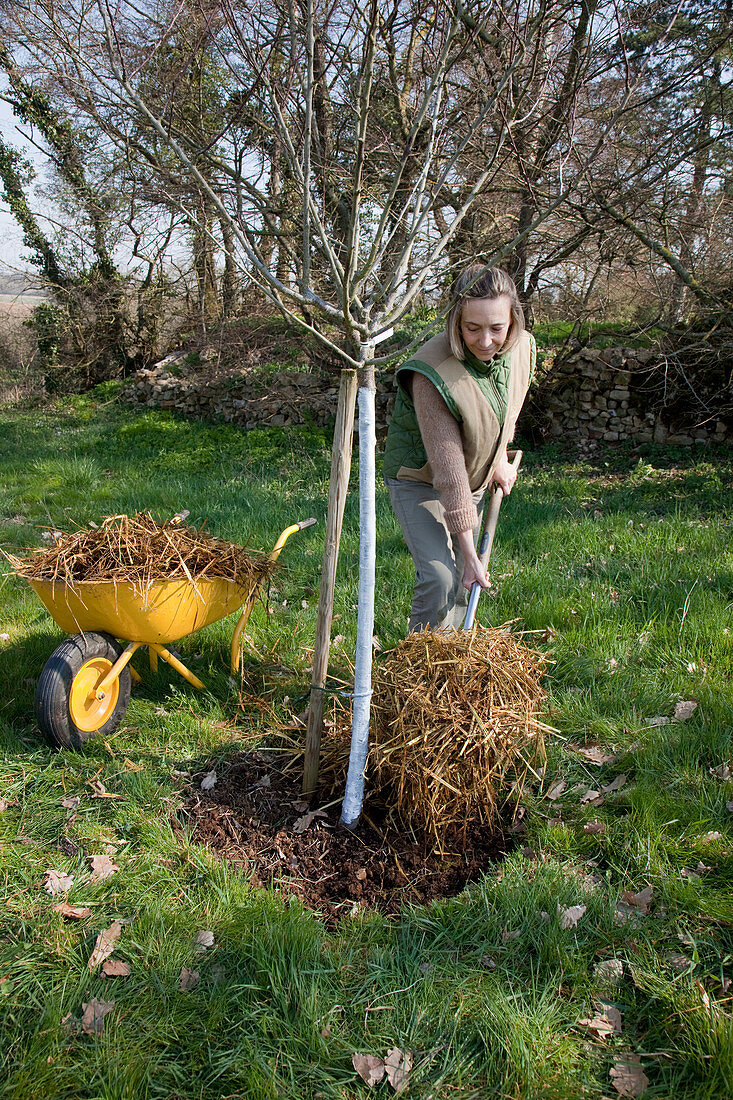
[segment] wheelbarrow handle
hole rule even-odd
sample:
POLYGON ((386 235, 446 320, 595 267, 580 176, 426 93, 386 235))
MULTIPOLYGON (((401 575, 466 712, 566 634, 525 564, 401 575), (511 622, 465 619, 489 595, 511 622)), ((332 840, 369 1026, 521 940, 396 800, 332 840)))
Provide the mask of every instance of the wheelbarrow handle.
MULTIPOLYGON (((488 502, 485 506, 481 533, 477 552, 483 570, 486 570, 491 553, 502 500, 504 496, 504 492, 498 485, 494 485, 488 502)), ((481 585, 476 580, 471 588, 464 624, 464 628, 469 628, 473 626, 479 599, 482 589, 481 585)), ((523 453, 520 449, 512 452, 508 452, 512 466, 518 471, 523 453)))
POLYGON ((300 530, 302 530, 314 525, 317 523, 317 519, 313 517, 303 521, 298 521, 297 526, 300 530))

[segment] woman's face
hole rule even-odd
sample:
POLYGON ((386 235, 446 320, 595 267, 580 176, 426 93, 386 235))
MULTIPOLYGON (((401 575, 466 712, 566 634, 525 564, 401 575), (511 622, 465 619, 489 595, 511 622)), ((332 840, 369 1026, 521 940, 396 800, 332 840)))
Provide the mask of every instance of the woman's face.
POLYGON ((477 298, 468 298, 463 304, 460 321, 460 331, 466 348, 481 361, 488 362, 500 351, 506 341, 511 322, 511 302, 508 295, 501 295, 493 299, 477 298))

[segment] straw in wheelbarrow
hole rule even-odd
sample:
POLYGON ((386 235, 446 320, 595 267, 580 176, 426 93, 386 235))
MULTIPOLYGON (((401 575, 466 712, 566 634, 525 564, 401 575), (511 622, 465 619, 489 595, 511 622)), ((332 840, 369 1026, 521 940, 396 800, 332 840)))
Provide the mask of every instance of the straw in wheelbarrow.
POLYGON ((34 551, 24 559, 8 556, 17 573, 26 579, 68 583, 98 581, 126 581, 143 590, 155 579, 185 578, 194 583, 206 576, 228 579, 247 586, 268 578, 275 565, 269 555, 253 554, 244 547, 210 535, 199 529, 183 526, 175 520, 161 523, 145 512, 133 516, 117 515, 105 518, 99 525, 61 536, 52 546, 34 551))

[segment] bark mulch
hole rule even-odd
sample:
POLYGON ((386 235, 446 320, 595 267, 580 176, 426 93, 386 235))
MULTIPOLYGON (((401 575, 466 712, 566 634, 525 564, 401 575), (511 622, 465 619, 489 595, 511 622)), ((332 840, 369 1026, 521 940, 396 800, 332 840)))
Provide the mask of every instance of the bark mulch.
POLYGON ((421 832, 385 827, 384 810, 368 802, 358 827, 352 832, 339 824, 340 795, 323 793, 311 809, 301 800, 299 768, 284 766, 284 753, 265 750, 234 754, 226 763, 217 766, 216 784, 208 790, 200 789, 205 772, 195 775, 184 795, 183 812, 194 841, 200 842, 250 878, 252 885, 275 889, 286 896, 293 895, 330 922, 362 909, 375 909, 392 916, 407 902, 420 903, 454 896, 503 858, 515 839, 511 832, 474 825, 449 851, 437 851, 434 839, 421 832))

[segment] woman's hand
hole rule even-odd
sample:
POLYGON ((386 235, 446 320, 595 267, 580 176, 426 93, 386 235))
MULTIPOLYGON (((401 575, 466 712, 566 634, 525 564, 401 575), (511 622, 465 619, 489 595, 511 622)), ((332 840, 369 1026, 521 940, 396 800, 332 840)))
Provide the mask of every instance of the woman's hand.
POLYGON ((478 582, 482 589, 489 589, 488 573, 482 567, 474 543, 473 531, 460 532, 457 536, 464 561, 464 569, 462 581, 464 587, 470 590, 474 582, 478 582))
POLYGON ((506 451, 497 462, 492 475, 492 483, 499 486, 505 495, 509 495, 516 481, 517 471, 508 459, 506 451))

